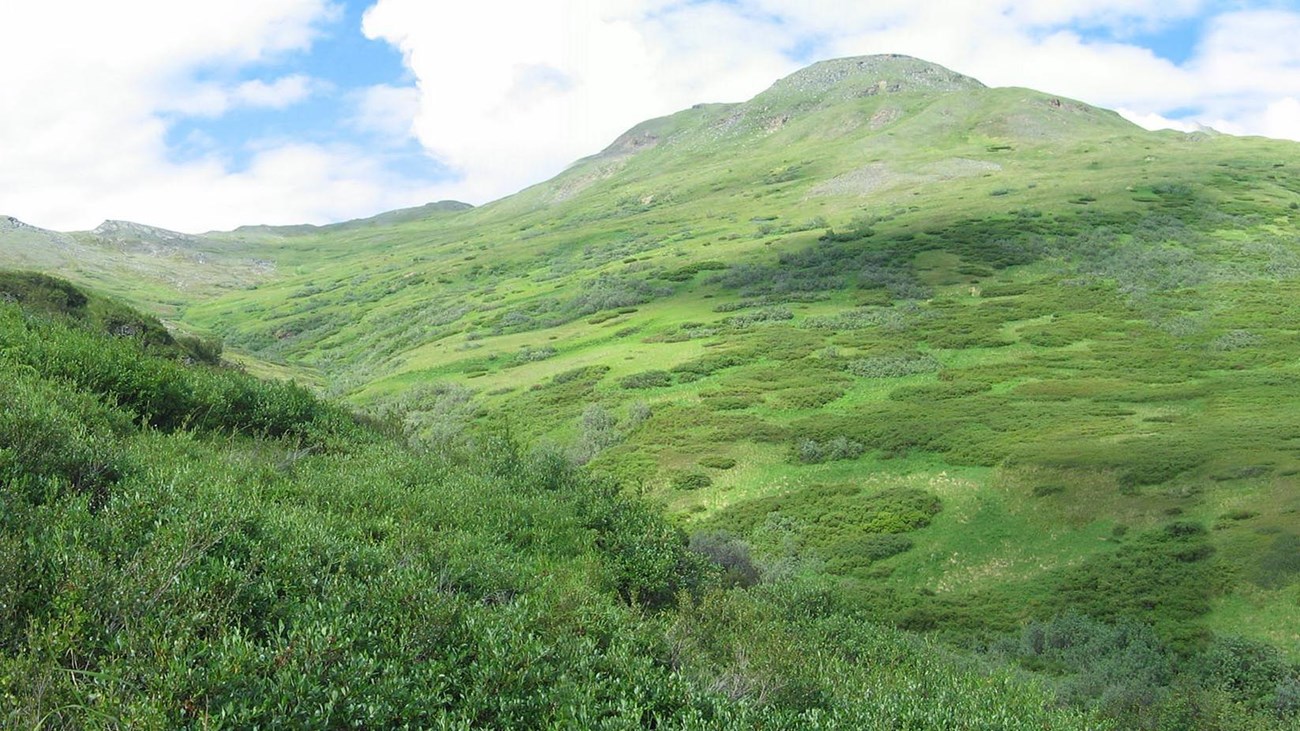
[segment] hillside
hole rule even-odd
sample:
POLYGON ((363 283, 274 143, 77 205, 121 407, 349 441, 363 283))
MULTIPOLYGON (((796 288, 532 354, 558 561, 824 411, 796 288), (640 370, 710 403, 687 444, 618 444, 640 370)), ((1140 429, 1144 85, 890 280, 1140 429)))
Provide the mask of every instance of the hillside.
POLYGON ((914 728, 1097 728, 1091 715, 1055 708, 1047 681, 1006 665, 994 666, 864 622, 860 612, 838 606, 817 585, 787 579, 750 591, 729 588, 718 565, 693 549, 659 515, 551 454, 497 438, 472 450, 418 451, 293 385, 260 382, 227 369, 184 363, 179 354, 135 334, 103 329, 92 315, 104 302, 59 280, 0 272, 0 290, 22 300, 0 302, 0 609, 0 723, 7 728, 683 728, 864 728, 897 721, 914 728))
MULTIPOLYGON (((613 478, 660 508, 686 532, 750 550, 766 576, 801 576, 878 621, 1071 675, 1080 659, 1022 658, 1006 644, 1031 628, 1078 620, 1097 636, 1141 626, 1155 652, 1180 667, 1218 652, 1300 658, 1300 428, 1290 404, 1300 379, 1300 145, 1266 139, 1144 131, 1109 111, 1033 90, 995 88, 917 59, 892 56, 828 61, 796 73, 743 104, 706 104, 641 124, 552 180, 482 207, 376 220, 373 225, 240 231, 201 236, 223 252, 207 288, 169 289, 167 316, 188 330, 217 336, 250 367, 292 376, 401 427, 410 441, 436 449, 463 449, 501 430, 564 453, 593 475, 613 478), (273 264, 251 282, 234 263, 249 259, 273 264)), ((155 287, 156 272, 127 256, 112 292, 155 287)), ((98 285, 99 272, 72 258, 31 262, 18 262, 98 285)), ((1249 703, 1291 708, 1284 672, 1249 703)), ((1166 689, 1178 683, 1159 672, 1134 686, 1166 689)), ((0 232, 0 262, 12 260, 14 233, 0 232)), ((1132 700, 1152 717, 1163 699, 1132 700)))

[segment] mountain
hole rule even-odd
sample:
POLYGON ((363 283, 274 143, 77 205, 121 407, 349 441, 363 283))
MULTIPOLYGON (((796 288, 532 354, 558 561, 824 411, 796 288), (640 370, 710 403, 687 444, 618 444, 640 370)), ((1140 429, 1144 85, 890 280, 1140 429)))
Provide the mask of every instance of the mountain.
MULTIPOLYGON (((90 231, 64 233, 34 227, 10 216, 0 217, 0 263, 6 267, 64 273, 108 293, 171 318, 179 303, 210 298, 220 293, 247 288, 274 277, 277 265, 293 266, 298 262, 280 244, 285 238, 377 228, 460 212, 473 207, 457 201, 440 201, 417 207, 382 213, 372 217, 323 226, 243 226, 231 232, 188 234, 129 221, 107 220, 90 231)), ((309 259, 321 252, 314 244, 302 254, 309 259)))
MULTIPOLYGON (((1170 656, 1192 657, 1226 636, 1300 662, 1300 562, 1300 436, 1291 404, 1300 381, 1300 145, 1275 140, 1143 130, 1110 111, 1032 89, 994 88, 917 58, 886 56, 825 61, 789 76, 745 104, 703 104, 638 126, 551 180, 480 208, 395 216, 364 225, 211 234, 204 238, 274 265, 249 285, 174 292, 176 321, 223 338, 228 350, 295 375, 435 446, 501 431, 563 450, 590 471, 631 485, 700 540, 739 540, 774 572, 821 577, 834 597, 886 622, 971 645, 995 643, 1030 623, 1083 614, 1111 628, 1141 625, 1170 656)), ((64 272, 90 280, 74 261, 64 272)))
POLYGON ((6 267, 67 274, 102 291, 155 311, 169 320, 176 313, 179 302, 215 296, 220 293, 249 287, 274 273, 273 261, 205 236, 196 236, 126 221, 106 221, 90 231, 63 233, 34 227, 12 218, 0 218, 0 262, 6 267))

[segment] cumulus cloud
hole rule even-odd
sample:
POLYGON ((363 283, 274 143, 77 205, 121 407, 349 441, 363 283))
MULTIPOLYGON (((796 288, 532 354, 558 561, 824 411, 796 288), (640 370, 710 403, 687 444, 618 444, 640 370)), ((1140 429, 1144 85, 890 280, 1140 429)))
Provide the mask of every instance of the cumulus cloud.
MULTIPOLYGON (((304 51, 339 10, 327 0, 119 0, 109 3, 62 0, 13 0, 0 7, 0 25, 6 32, 0 47, 0 90, 6 111, 0 115, 0 211, 42 226, 67 230, 91 228, 104 218, 126 218, 189 231, 231 227, 250 222, 321 222, 422 201, 430 191, 383 173, 362 150, 346 145, 284 145, 260 150, 238 168, 214 152, 179 162, 167 139, 175 119, 188 115, 217 116, 238 108, 284 109, 320 91, 320 83, 300 74, 241 81, 238 71, 252 64, 270 64, 284 54, 304 51)), ((202 133, 191 133, 187 141, 199 149, 206 148, 202 133)))

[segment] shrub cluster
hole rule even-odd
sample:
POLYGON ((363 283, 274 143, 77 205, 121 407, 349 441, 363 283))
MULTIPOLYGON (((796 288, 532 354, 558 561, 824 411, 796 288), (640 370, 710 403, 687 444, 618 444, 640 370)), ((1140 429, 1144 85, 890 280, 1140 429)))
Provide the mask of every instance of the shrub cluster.
POLYGON ((794 456, 797 461, 807 464, 816 464, 830 461, 849 460, 857 459, 864 453, 865 447, 860 443, 842 436, 825 441, 819 441, 812 439, 803 439, 797 442, 794 449, 794 456))
POLYGON ((852 374, 861 378, 893 378, 919 374, 938 372, 943 366, 934 356, 927 353, 913 352, 881 355, 849 361, 845 367, 852 374))

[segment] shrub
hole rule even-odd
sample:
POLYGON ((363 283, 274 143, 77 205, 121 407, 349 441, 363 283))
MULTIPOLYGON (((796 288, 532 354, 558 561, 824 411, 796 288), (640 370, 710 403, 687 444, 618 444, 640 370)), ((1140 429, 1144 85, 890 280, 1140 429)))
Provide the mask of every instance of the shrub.
POLYGON ((555 348, 551 346, 522 346, 515 354, 513 359, 516 364, 523 364, 541 361, 555 356, 557 352, 555 348))
POLYGON ((126 464, 119 441, 132 428, 129 417, 79 393, 51 387, 46 383, 0 367, 0 439, 0 485, 24 493, 33 503, 43 503, 68 489, 89 495, 92 507, 100 507, 107 501, 110 487, 123 475, 126 464))
POLYGON ((191 335, 187 335, 176 338, 178 345, 196 362, 212 365, 220 365, 223 353, 223 343, 219 337, 203 337, 191 335))
POLYGON ((588 404, 583 412, 580 421, 580 433, 577 441, 572 450, 572 456, 577 464, 586 464, 602 451, 621 442, 625 438, 615 418, 609 411, 599 404, 588 404))
POLYGON ((785 307, 771 307, 748 313, 733 316, 723 320, 724 324, 737 328, 746 328, 761 323, 786 321, 794 318, 793 312, 785 307))
POLYGON ((714 469, 725 470, 734 468, 737 464, 737 460, 732 458, 710 455, 700 459, 698 463, 702 466, 714 469))
POLYGON ((780 392, 779 398, 781 407, 791 409, 808 409, 819 408, 840 399, 846 392, 845 388, 835 385, 821 386, 790 389, 780 392))
POLYGON ((1034 621, 1025 626, 1012 647, 1006 647, 1022 664, 1031 669, 1048 671, 1054 676, 1059 700, 1064 704, 1095 709, 1112 718, 1134 720, 1134 727, 1147 727, 1160 713, 1162 704, 1169 695, 1175 667, 1173 655, 1149 627, 1134 621, 1122 621, 1110 624, 1070 612, 1051 619, 1034 621))
POLYGON ((681 472, 673 476, 671 480, 673 488, 680 490, 693 490, 706 488, 712 486, 712 479, 706 474, 699 472, 681 472))
POLYGON ((865 450, 864 445, 840 435, 824 442, 808 439, 801 440, 796 444, 794 453, 797 461, 807 464, 813 464, 831 461, 848 460, 856 459, 862 455, 865 450))
POLYGON ((1260 336, 1249 331, 1240 329, 1235 329, 1224 333, 1216 338, 1208 345, 1212 351, 1224 352, 1250 348, 1260 345, 1263 341, 1260 336))
POLYGON ((576 317, 583 317, 605 310, 617 310, 624 311, 631 307, 649 302, 655 298, 668 295, 673 291, 671 287, 655 286, 642 280, 631 278, 623 278, 604 275, 584 284, 582 288, 583 293, 564 305, 564 309, 571 313, 576 317))
POLYGON ((1152 624, 1160 635, 1176 649, 1186 652, 1204 639, 1205 631, 1196 621, 1210 609, 1210 602, 1223 584, 1211 558, 1214 552, 1203 525, 1186 521, 1175 521, 1161 528, 1145 532, 1126 542, 1113 553, 1099 555, 1065 571, 1060 577, 1054 601, 1064 608, 1103 620, 1139 619, 1152 624))
POLYGON ((887 559, 910 550, 913 545, 912 540, 904 535, 894 534, 875 534, 856 538, 852 538, 829 544, 822 552, 826 562, 826 571, 835 574, 848 575, 859 574, 873 563, 887 559))
POLYGON ((572 369, 559 373, 552 377, 552 383, 556 385, 566 384, 577 381, 583 381, 593 379, 597 380, 605 375, 610 370, 610 366, 600 365, 598 366, 590 366, 572 369))
POLYGON ((1294 580, 1300 573, 1300 536, 1293 533, 1283 533, 1276 536, 1257 561, 1258 568, 1255 580, 1260 586, 1276 589, 1294 580))
POLYGON ((723 569, 723 580, 727 585, 747 587, 757 584, 760 578, 759 571, 752 558, 748 544, 724 531, 698 532, 691 535, 688 546, 690 550, 705 556, 723 569))
POLYGON ((699 378, 711 375, 725 369, 745 364, 745 361, 740 355, 727 353, 705 355, 693 360, 684 362, 673 367, 672 372, 679 374, 688 374, 699 378))
POLYGON ((620 380, 621 387, 625 389, 642 389, 667 387, 673 384, 673 376, 670 372, 661 370, 649 370, 627 376, 620 380))
POLYGON ((918 353, 902 353, 876 356, 851 361, 846 364, 846 368, 851 374, 863 378, 893 378, 925 373, 938 372, 942 367, 941 363, 930 354, 918 353))
POLYGON ((1199 681, 1204 687, 1225 692, 1235 700, 1242 702, 1269 703, 1279 686, 1288 680, 1295 681, 1295 673, 1278 650, 1271 646, 1239 637, 1221 637, 1214 639, 1197 658, 1194 671, 1199 681))

